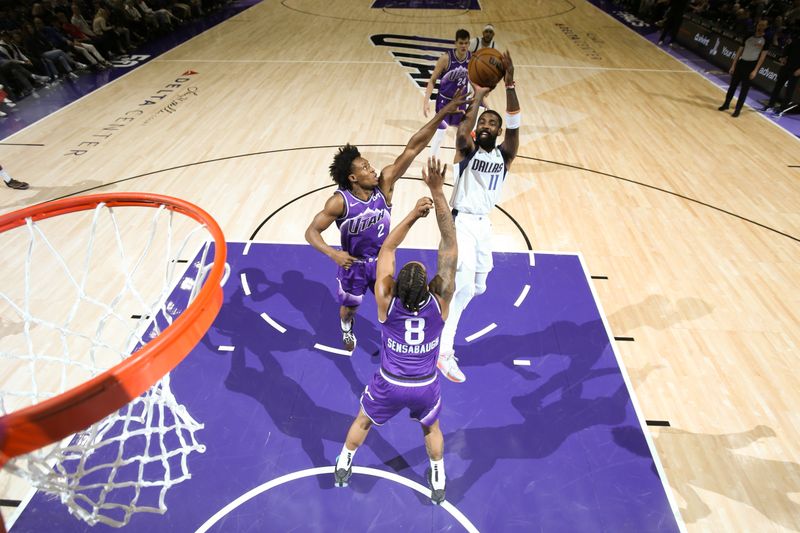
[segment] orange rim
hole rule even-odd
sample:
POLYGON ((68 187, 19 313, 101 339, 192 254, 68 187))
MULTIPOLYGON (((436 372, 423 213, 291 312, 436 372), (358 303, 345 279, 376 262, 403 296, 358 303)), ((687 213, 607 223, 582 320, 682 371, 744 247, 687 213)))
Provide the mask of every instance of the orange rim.
POLYGON ((220 283, 223 277, 226 258, 226 243, 219 225, 206 211, 181 199, 149 193, 110 193, 64 199, 40 204, 0 216, 0 233, 24 225, 26 219, 41 220, 68 213, 93 209, 102 203, 110 207, 128 206, 157 207, 162 206, 190 217, 207 227, 215 242, 215 256, 213 266, 196 298, 180 316, 158 336, 116 366, 60 395, 0 417, 0 468, 11 458, 28 453, 82 430, 121 408, 142 394, 185 358, 203 336, 217 316, 223 301, 223 293, 220 283))

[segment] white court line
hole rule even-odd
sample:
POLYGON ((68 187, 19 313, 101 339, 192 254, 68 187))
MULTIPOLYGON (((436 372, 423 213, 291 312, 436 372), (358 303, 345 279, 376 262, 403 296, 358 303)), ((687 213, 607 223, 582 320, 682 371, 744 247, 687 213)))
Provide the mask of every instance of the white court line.
POLYGON ((517 299, 514 304, 514 306, 518 308, 522 303, 524 301, 530 290, 530 285, 526 284, 523 289, 521 293, 517 299))
POLYGON ((253 60, 230 60, 208 59, 198 59, 161 59, 157 62, 164 63, 212 63, 233 64, 237 63, 246 64, 368 64, 374 64, 395 65, 396 61, 363 61, 341 60, 301 60, 279 59, 253 60))
POLYGON ((285 328, 271 318, 268 314, 264 312, 260 315, 264 320, 281 333, 285 333, 286 332, 286 328, 285 328))
POLYGON ((347 356, 349 357, 352 356, 352 352, 327 346, 322 344, 316 343, 314 346, 314 348, 331 353, 347 356))
MULTIPOLYGON (((719 85, 712 79, 699 70, 699 65, 696 69, 691 62, 685 63, 665 50, 650 41, 625 24, 615 18, 598 7, 591 5, 599 12, 641 38, 642 40, 651 45, 677 62, 686 66, 687 70, 699 76, 719 89, 724 93, 728 91, 724 85, 719 85)), ((753 111, 764 120, 772 124, 791 137, 796 142, 800 142, 800 138, 784 127, 777 122, 770 119, 746 102, 745 105, 753 111)), ((750 98, 755 101, 755 97, 751 95, 750 98)))
POLYGON ((535 254, 532 250, 528 252, 529 258, 529 265, 531 266, 535 266, 535 254))
MULTIPOLYGON (((209 63, 232 64, 342 64, 365 65, 375 64, 382 65, 395 65, 396 61, 365 61, 343 60, 311 60, 277 59, 248 60, 244 59, 237 60, 233 59, 226 60, 213 59, 165 59, 151 60, 151 62, 168 63, 209 63)), ((573 70, 586 70, 615 72, 631 72, 674 73, 685 74, 691 72, 684 69, 666 69, 644 68, 610 67, 595 66, 555 65, 520 65, 514 64, 514 68, 573 70)))
MULTIPOLYGON (((195 533, 205 533, 213 526, 233 510, 257 496, 269 490, 285 483, 312 476, 323 475, 329 476, 333 474, 333 466, 324 466, 293 472, 267 482, 243 494, 221 509, 198 528, 195 533)), ((385 479, 395 482, 418 492, 426 497, 430 497, 430 489, 418 483, 394 473, 367 467, 353 466, 353 474, 368 475, 385 479)), ((448 501, 444 501, 441 507, 457 520, 464 529, 471 533, 479 533, 477 529, 466 516, 448 501)))
POLYGON ((248 296, 251 295, 251 291, 248 282, 247 283, 246 272, 245 274, 244 272, 240 274, 241 284, 243 288, 244 294, 248 296))
POLYGON ((248 240, 246 243, 245 247, 244 247, 242 255, 245 256, 247 256, 249 252, 251 246, 253 242, 254 241, 248 240))
POLYGON ((229 346, 223 345, 218 347, 218 351, 227 352, 231 352, 235 350, 235 347, 233 346, 229 346))
POLYGON ((664 490, 677 524, 681 532, 686 533, 686 527, 679 510, 662 464, 659 457, 651 435, 647 427, 643 414, 623 360, 619 355, 608 321, 600 300, 590 277, 587 265, 582 254, 578 253, 580 264, 603 324, 613 353, 627 389, 637 418, 646 440, 664 490))
POLYGON ((531 361, 527 360, 517 359, 513 359, 513 364, 517 366, 531 366, 531 361))
POLYGON ((497 327, 497 323, 493 323, 481 330, 465 338, 466 342, 470 342, 482 336, 491 331, 497 327))

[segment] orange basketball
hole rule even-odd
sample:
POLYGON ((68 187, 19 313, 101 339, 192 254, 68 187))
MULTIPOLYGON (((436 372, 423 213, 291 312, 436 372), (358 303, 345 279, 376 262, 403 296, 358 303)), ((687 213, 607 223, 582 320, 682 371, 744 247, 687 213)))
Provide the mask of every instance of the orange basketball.
POLYGON ((494 88, 504 76, 505 72, 501 53, 495 49, 491 48, 483 48, 474 53, 468 65, 468 75, 471 82, 481 87, 494 88))

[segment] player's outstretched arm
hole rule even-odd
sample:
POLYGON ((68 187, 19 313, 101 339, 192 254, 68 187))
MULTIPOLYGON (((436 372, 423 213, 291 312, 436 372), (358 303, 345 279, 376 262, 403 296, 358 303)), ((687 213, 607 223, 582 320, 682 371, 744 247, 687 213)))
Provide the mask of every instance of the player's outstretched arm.
POLYGON ((458 255, 457 237, 453 218, 443 191, 443 185, 447 166, 442 165, 440 161, 434 158, 429 158, 427 165, 427 172, 423 166, 423 178, 431 192, 441 239, 438 252, 437 273, 430 285, 431 290, 439 299, 442 309, 442 315, 446 320, 449 310, 449 305, 455 290, 455 277, 458 255))
POLYGON ((490 89, 478 86, 473 84, 475 91, 474 98, 470 103, 464 118, 460 123, 458 127, 455 144, 456 150, 454 163, 458 163, 475 149, 475 144, 471 134, 472 130, 476 123, 477 119, 478 110, 484 98, 490 89))
POLYGON ((404 150, 393 163, 383 169, 379 179, 379 186, 390 203, 394 184, 406 171, 413 161, 426 147, 436 131, 437 128, 446 115, 460 113, 459 107, 467 102, 464 92, 459 90, 449 102, 427 123, 416 133, 409 140, 404 150))
POLYGON ((510 54, 507 50, 503 56, 503 61, 505 69, 505 73, 504 82, 506 90, 506 117, 505 134, 503 142, 499 147, 507 167, 511 164, 517 154, 519 143, 520 107, 515 89, 514 74, 514 69, 510 54))
POLYGON ((344 214, 344 200, 341 194, 335 194, 328 199, 322 211, 315 215, 305 233, 305 238, 315 249, 328 256, 340 266, 347 268, 351 266, 355 258, 351 256, 344 250, 338 250, 328 245, 323 239, 321 234, 338 218, 344 214))
POLYGON ((388 309, 393 293, 396 264, 395 257, 397 249, 404 239, 415 222, 420 218, 426 217, 433 206, 431 198, 423 197, 418 200, 413 210, 397 225, 389 233, 379 251, 376 268, 375 294, 379 321, 384 321, 387 316, 388 309))
POLYGON ((447 66, 449 58, 447 53, 443 53, 437 61, 431 76, 426 86, 423 103, 423 114, 426 119, 429 115, 431 99, 436 80, 439 78, 447 66))

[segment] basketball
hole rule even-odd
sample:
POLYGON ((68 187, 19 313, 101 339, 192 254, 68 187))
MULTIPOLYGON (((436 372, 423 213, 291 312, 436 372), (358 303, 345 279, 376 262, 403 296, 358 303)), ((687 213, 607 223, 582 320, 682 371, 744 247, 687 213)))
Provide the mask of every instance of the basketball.
POLYGON ((468 65, 468 76, 471 82, 481 87, 494 88, 497 84, 505 75, 505 71, 502 59, 502 54, 494 48, 483 48, 474 53, 468 65))

